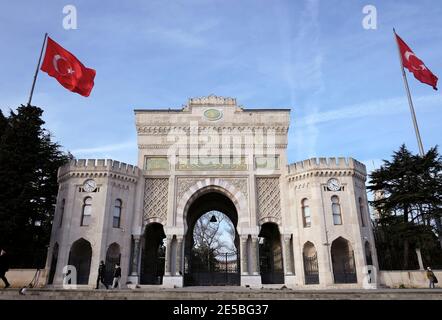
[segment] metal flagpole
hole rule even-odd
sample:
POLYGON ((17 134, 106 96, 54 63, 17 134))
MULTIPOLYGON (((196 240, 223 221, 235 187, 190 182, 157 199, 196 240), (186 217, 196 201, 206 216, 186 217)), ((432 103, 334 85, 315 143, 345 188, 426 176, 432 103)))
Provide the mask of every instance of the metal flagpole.
POLYGON ((35 85, 37 79, 38 73, 40 66, 42 56, 44 48, 48 33, 45 33, 44 39, 40 54, 38 62, 34 76, 30 94, 28 102, 28 104, 26 105, 30 106, 31 104, 33 94, 35 85))
POLYGON ((416 136, 420 153, 421 156, 424 156, 424 150, 421 138, 417 121, 413 104, 410 92, 406 75, 403 64, 402 56, 400 50, 399 45, 397 42, 396 33, 394 27, 393 30, 395 38, 395 41, 397 45, 400 62, 405 87, 407 94, 409 105, 413 123, 416 136))

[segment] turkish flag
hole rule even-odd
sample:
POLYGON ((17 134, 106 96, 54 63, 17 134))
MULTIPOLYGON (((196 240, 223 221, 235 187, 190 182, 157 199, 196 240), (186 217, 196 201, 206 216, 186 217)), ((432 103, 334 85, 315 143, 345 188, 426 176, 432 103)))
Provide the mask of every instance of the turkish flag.
POLYGON ((45 72, 50 76, 54 77, 62 86, 73 92, 78 93, 83 96, 88 97, 94 85, 94 79, 96 74, 96 70, 85 67, 75 56, 48 37, 45 55, 41 70, 45 72))
POLYGON ((437 83, 438 79, 437 76, 432 73, 425 65, 414 53, 404 41, 395 33, 398 45, 400 50, 401 58, 403 66, 413 73, 416 79, 433 87, 433 89, 437 90, 437 83))

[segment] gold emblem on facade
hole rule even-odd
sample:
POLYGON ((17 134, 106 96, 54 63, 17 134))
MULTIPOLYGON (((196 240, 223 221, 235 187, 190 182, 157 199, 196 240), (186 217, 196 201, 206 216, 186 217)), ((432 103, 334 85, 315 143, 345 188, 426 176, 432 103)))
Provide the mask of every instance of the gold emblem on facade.
POLYGON ((222 118, 222 111, 215 109, 208 109, 204 112, 204 116, 207 120, 212 121, 218 120, 222 118))

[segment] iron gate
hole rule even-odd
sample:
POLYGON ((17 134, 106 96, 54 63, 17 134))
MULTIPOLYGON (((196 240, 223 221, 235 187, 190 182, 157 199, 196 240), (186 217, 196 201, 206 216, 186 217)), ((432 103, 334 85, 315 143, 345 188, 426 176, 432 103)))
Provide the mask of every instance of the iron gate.
POLYGON ((189 286, 219 286, 228 285, 232 286, 236 285, 240 285, 240 258, 238 252, 235 251, 216 254, 210 251, 208 252, 199 252, 196 250, 192 250, 191 254, 185 256, 184 277, 184 285, 189 286))
POLYGON ((333 275, 334 273, 334 283, 357 283, 357 278, 355 265, 354 258, 353 254, 344 257, 342 257, 336 261, 334 260, 338 258, 332 257, 334 270, 333 275))
POLYGON ((305 283, 306 284, 319 284, 319 270, 318 266, 317 253, 315 253, 315 255, 311 257, 303 256, 304 263, 305 283))
POLYGON ((260 271, 262 284, 284 284, 284 275, 282 263, 282 251, 280 247, 276 250, 272 250, 272 246, 267 242, 263 242, 265 243, 260 245, 259 260, 260 271))

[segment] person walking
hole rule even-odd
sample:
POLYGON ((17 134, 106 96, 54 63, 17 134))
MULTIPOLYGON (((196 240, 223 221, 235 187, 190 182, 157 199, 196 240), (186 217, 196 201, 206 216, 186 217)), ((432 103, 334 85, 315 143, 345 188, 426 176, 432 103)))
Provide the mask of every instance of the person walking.
POLYGON ((118 286, 119 289, 121 289, 120 281, 121 277, 121 268, 118 262, 115 266, 113 281, 113 283, 112 288, 116 288, 118 286))
POLYGON ((434 273, 431 269, 430 267, 427 267, 426 275, 429 281, 429 288, 435 288, 435 284, 439 282, 438 281, 434 273))
POLYGON ((105 265, 104 261, 101 261, 98 270, 98 275, 96 284, 96 288, 94 289, 99 289, 99 285, 100 281, 108 290, 108 286, 105 282, 105 265))
POLYGON ((1 248, 0 255, 0 279, 2 279, 5 284, 5 289, 11 286, 7 279, 5 275, 6 273, 9 269, 9 263, 8 258, 5 251, 2 249, 1 248))

